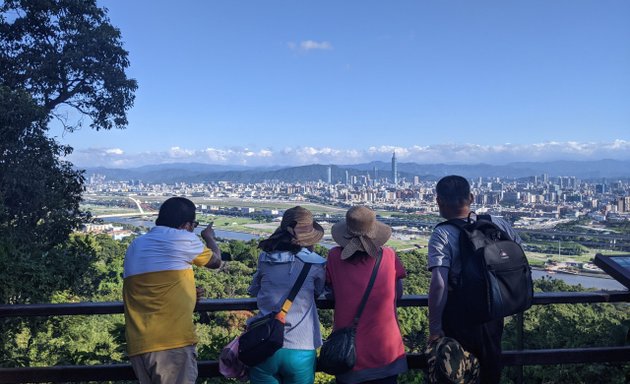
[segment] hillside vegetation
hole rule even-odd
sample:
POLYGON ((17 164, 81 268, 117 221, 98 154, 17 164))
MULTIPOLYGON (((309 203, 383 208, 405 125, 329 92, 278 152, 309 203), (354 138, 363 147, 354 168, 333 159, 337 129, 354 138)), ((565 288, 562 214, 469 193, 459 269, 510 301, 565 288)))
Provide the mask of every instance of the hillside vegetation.
MULTIPOLYGON (((122 315, 97 315, 93 316, 66 316, 43 318, 4 319, 2 324, 0 360, 2 367, 12 367, 87 364, 106 364, 127 362, 125 354, 124 320, 122 315)), ((525 313, 525 348, 565 348, 622 345, 630 323, 627 304, 590 304, 536 306, 525 313)), ((129 241, 117 241, 105 236, 75 234, 64 244, 57 247, 52 251, 70 255, 67 267, 75 270, 75 279, 47 295, 38 294, 38 284, 24 279, 20 281, 22 295, 32 295, 33 301, 41 302, 45 296, 53 303, 68 302, 121 301, 122 265, 125 251, 129 241)), ((201 268, 196 270, 197 284, 205 288, 208 298, 230 298, 247 297, 246 291, 256 267, 258 251, 256 242, 229 241, 221 244, 222 249, 234 257, 221 272, 201 268)), ((591 364, 563 366, 525 367, 526 383, 623 383, 630 372, 630 365, 591 364)), ((253 314, 248 311, 221 312, 196 314, 197 330, 200 340, 198 357, 202 360, 215 360, 223 346, 243 330, 245 320, 253 314)), ((427 335, 427 308, 398 308, 400 326, 408 352, 422 352, 427 335)), ((426 294, 430 277, 426 269, 426 250, 415 250, 399 254, 409 276, 405 279, 405 294, 426 294)), ((581 289, 556 281, 537 281, 537 291, 573 291, 581 289)), ((508 319, 504 336, 505 349, 515 349, 516 330, 514 322, 508 319)), ((331 330, 332 310, 320 310, 324 336, 331 330)), ((422 371, 410 371, 400 381, 406 383, 423 383, 422 371)), ((507 368, 504 372, 504 382, 509 383, 515 373, 507 368)), ((317 382, 331 382, 333 377, 318 373, 317 382)), ((53 269, 48 278, 56 279, 53 269)), ((326 249, 319 247, 318 252, 325 254, 326 249)), ((222 379, 208 379, 213 382, 222 379)))

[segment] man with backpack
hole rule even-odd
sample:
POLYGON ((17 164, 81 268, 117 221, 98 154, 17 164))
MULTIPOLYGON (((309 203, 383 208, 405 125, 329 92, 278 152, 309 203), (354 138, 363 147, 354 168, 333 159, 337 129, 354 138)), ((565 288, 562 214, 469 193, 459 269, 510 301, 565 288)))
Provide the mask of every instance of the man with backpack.
MULTIPOLYGON (((431 280, 429 290, 429 344, 445 336, 456 340, 479 360, 481 383, 499 383, 501 375, 501 339, 503 331, 503 316, 513 313, 513 307, 504 311, 504 307, 515 301, 519 312, 530 306, 532 293, 530 268, 520 246, 521 239, 506 221, 497 217, 478 218, 470 209, 473 199, 468 181, 460 176, 451 175, 443 178, 436 185, 437 201, 440 213, 447 221, 436 226, 429 241, 428 268, 431 272, 431 280), (523 291, 522 297, 513 298, 506 293, 504 298, 493 299, 491 290, 500 292, 499 282, 507 279, 507 285, 516 284, 517 291, 523 291), (508 267, 514 264, 518 268, 507 268, 509 276, 504 279, 493 275, 489 279, 485 274, 495 266, 493 259, 504 259, 508 267), (499 251, 492 254, 493 250, 474 249, 473 243, 477 244, 480 236, 484 244, 491 244, 499 251), (475 273, 480 276, 477 280, 478 286, 485 286, 484 290, 475 290, 475 273), (485 303, 499 301, 495 307, 488 309, 485 303), (475 223, 485 225, 484 231, 476 230, 475 223), (478 238, 471 241, 471 236, 478 238)), ((498 260, 497 269, 501 269, 502 260, 498 260)))

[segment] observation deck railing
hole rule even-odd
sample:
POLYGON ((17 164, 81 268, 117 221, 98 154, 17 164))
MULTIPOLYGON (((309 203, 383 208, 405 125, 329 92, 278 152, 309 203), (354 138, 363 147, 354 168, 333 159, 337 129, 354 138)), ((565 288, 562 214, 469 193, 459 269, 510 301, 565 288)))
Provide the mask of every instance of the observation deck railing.
MULTIPOLYGON (((114 364, 112 365, 66 366, 8 368, 0 368, 0 383, 30 383, 53 382, 99 381, 135 380, 135 374, 129 364, 114 364)), ((612 347, 527 350, 523 349, 504 351, 502 357, 505 366, 551 365, 583 363, 630 362, 630 346, 612 347)), ((44 304, 18 305, 0 305, 0 318, 11 317, 120 314, 124 312, 122 302, 101 302, 95 303, 44 304)), ((593 291, 591 292, 565 292, 537 293, 534 297, 534 305, 596 303, 630 302, 630 291, 593 291)), ((206 299, 199 302, 195 311, 256 310, 256 299, 206 299)), ((398 302, 398 307, 426 307, 428 303, 427 295, 405 295, 398 302)), ((198 361, 199 377, 203 378, 220 376, 217 361, 198 361)), ((426 367, 426 360, 422 354, 413 353, 407 355, 410 369, 422 369, 426 367)), ((334 304, 331 300, 318 300, 317 304, 320 309, 332 309, 334 304)), ((523 325, 522 316, 517 316, 516 320, 519 324, 519 332, 522 336, 523 325)), ((522 345, 522 338, 518 343, 522 345)))

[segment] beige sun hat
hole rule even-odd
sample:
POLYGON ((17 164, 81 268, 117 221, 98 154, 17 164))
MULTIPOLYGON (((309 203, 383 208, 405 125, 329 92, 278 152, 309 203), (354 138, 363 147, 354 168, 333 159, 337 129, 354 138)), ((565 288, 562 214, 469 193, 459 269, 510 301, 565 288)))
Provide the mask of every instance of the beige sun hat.
POLYGON ((341 255, 341 259, 346 259, 353 255, 356 251, 363 251, 374 257, 378 254, 379 250, 387 241, 390 237, 392 232, 391 227, 376 220, 376 213, 368 207, 362 206, 354 206, 347 211, 346 218, 333 225, 331 232, 332 236, 336 243, 343 247, 341 255))

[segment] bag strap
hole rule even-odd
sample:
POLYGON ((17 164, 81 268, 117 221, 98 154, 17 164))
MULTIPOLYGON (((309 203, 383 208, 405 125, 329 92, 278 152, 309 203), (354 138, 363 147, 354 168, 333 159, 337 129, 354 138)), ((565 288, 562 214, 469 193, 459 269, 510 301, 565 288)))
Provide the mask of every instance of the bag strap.
POLYGON ((286 315, 291 307, 293 302, 305 280, 312 265, 311 263, 307 263, 305 262, 297 279, 293 285, 289 294, 283 304, 280 311, 274 316, 279 320, 284 323, 286 315))
POLYGON ((470 211, 466 219, 453 219, 447 220, 437 224, 436 227, 443 225, 447 225, 449 224, 458 228, 461 230, 468 224, 473 222, 471 218, 472 215, 475 215, 475 221, 483 220, 487 221, 492 222, 492 216, 488 214, 478 214, 473 211, 470 211))
POLYGON ((381 261, 384 249, 380 248, 379 253, 376 258, 376 262, 373 268, 371 276, 365 292, 364 293, 356 314, 353 321, 353 327, 357 328, 359 320, 367 302, 368 297, 371 291, 374 284, 381 261))
POLYGON ((492 218, 491 215, 487 214, 483 214, 481 215, 477 215, 477 220, 484 220, 492 222, 492 218))

